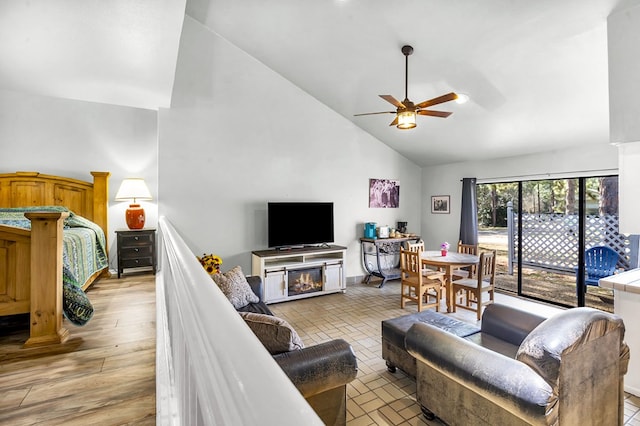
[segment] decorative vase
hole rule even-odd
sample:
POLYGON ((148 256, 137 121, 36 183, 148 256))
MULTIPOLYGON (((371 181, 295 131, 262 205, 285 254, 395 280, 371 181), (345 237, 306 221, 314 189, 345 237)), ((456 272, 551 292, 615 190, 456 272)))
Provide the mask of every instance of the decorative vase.
POLYGON ((125 214, 127 226, 131 229, 143 229, 145 222, 145 213, 143 208, 138 204, 130 204, 129 208, 127 209, 125 214))
POLYGON ((443 257, 447 255, 447 250, 441 250, 441 256, 443 256, 443 257))

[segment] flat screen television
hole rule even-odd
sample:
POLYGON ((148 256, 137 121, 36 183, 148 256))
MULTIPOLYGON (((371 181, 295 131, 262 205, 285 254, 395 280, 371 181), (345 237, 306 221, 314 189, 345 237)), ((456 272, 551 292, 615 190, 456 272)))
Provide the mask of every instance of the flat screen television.
POLYGON ((333 202, 268 202, 267 234, 268 246, 272 248, 284 248, 326 244, 334 242, 333 202))

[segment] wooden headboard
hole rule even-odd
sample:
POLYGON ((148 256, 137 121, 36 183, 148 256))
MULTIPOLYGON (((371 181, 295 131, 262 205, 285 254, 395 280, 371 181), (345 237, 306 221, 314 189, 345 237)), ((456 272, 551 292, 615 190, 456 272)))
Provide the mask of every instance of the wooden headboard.
POLYGON ((88 219, 99 225, 103 230, 106 237, 108 234, 108 222, 107 218, 108 206, 108 182, 109 172, 91 172, 93 183, 70 178, 41 174, 37 172, 17 172, 13 173, 0 174, 0 207, 58 206, 64 206, 75 213, 88 219))

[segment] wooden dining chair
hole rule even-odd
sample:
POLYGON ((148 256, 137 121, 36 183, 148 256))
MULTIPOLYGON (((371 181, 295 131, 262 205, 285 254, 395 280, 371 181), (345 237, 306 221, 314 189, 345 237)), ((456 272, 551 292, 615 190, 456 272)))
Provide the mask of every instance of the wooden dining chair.
MULTIPOLYGON (((436 280, 436 279, 441 281, 444 289, 445 283, 445 275, 444 271, 439 270, 430 268, 423 264, 422 269, 423 275, 429 279, 436 280)), ((424 243, 423 239, 413 243, 409 242, 406 242, 407 249, 411 251, 418 252, 420 255, 424 250, 424 243)))
POLYGON ((496 257, 496 250, 488 252, 481 252, 480 259, 477 269, 476 278, 465 278, 452 281, 453 292, 456 296, 453 305, 453 312, 456 312, 456 308, 458 307, 476 312, 478 321, 480 320, 483 307, 494 302, 494 289, 496 257), (488 293, 487 297, 483 298, 483 293, 488 293), (457 298, 461 295, 461 299, 457 298))
POLYGON ((418 240, 414 242, 406 241, 405 244, 408 250, 413 251, 424 251, 425 248, 423 240, 418 240))
MULTIPOLYGON (((475 271, 476 267, 477 266, 473 265, 468 267, 452 270, 452 276, 453 280, 467 278, 471 278, 475 276, 475 271)), ((478 251, 478 246, 471 244, 463 244, 461 240, 459 240, 457 248, 457 252, 466 254, 477 255, 478 251)))
POLYGON ((419 313, 423 308, 428 309, 434 306, 438 312, 442 293, 442 281, 439 279, 430 279, 423 274, 420 252, 408 250, 401 248, 400 255, 401 281, 401 308, 404 309, 407 301, 411 301, 417 303, 419 313), (432 303, 430 299, 434 299, 432 303))

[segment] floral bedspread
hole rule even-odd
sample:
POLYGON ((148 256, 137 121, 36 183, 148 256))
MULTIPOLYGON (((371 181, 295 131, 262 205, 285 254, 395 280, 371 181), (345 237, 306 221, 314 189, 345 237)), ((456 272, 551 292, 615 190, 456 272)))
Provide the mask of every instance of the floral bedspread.
POLYGON ((81 216, 75 214, 64 207, 52 206, 40 206, 38 207, 16 208, 0 208, 0 224, 26 229, 31 229, 31 222, 23 214, 29 211, 42 211, 69 212, 69 217, 64 220, 63 233, 63 305, 65 316, 76 325, 83 325, 92 317, 93 309, 88 299, 81 288, 94 273, 109 265, 106 253, 106 240, 103 230, 96 224, 81 216))

